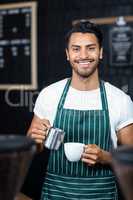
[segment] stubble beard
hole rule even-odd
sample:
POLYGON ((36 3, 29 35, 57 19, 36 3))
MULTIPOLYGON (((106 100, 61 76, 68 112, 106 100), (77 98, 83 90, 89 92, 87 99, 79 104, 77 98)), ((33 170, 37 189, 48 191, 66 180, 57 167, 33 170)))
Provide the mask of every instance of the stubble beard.
POLYGON ((96 72, 98 65, 98 63, 95 63, 95 64, 91 70, 89 69, 90 70, 84 69, 83 70, 78 68, 79 67, 75 68, 73 66, 73 69, 74 73, 78 75, 80 78, 85 79, 90 77, 96 72))

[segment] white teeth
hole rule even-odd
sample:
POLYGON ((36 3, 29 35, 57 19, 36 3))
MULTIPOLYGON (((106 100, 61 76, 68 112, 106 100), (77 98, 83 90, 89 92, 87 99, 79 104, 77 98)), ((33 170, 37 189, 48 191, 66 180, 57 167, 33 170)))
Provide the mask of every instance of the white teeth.
POLYGON ((79 62, 79 64, 83 64, 86 65, 92 63, 90 62, 79 62))

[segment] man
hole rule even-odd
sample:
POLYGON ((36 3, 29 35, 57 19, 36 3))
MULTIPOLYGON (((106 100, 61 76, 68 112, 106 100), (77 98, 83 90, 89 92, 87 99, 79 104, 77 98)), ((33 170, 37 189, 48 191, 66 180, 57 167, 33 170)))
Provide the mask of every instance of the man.
POLYGON ((42 191, 41 200, 49 199, 52 200, 73 199, 114 200, 118 199, 116 183, 114 175, 110 167, 111 161, 111 155, 110 150, 119 144, 133 144, 133 104, 129 96, 119 89, 106 82, 100 80, 98 73, 99 62, 103 56, 102 41, 103 37, 101 32, 96 25, 87 21, 81 21, 73 26, 66 36, 66 54, 72 68, 72 77, 55 83, 43 89, 36 102, 34 110, 34 114, 35 114, 28 132, 29 136, 35 139, 40 149, 44 147, 42 144, 47 135, 47 129, 52 126, 60 128, 66 132, 64 142, 80 142, 85 144, 85 149, 79 162, 69 162, 64 155, 64 148, 63 144, 57 151, 51 151, 49 160, 48 169, 42 191))

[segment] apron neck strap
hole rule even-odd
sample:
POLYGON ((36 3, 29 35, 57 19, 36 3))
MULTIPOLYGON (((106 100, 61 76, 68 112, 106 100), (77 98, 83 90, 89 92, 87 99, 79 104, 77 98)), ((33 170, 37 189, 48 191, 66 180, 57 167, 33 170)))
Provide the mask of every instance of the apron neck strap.
POLYGON ((101 96, 102 108, 104 110, 108 110, 107 96, 106 94, 105 85, 103 80, 100 80, 100 92, 101 96))
MULTIPOLYGON (((100 80, 100 92, 101 96, 102 108, 104 110, 108 110, 108 106, 107 101, 106 92, 104 82, 103 80, 100 80)), ((70 77, 67 81, 66 85, 65 86, 61 97, 58 105, 58 109, 62 108, 64 105, 67 93, 69 89, 69 87, 71 83, 71 79, 70 77)))
POLYGON ((69 87, 71 83, 71 78, 68 78, 67 82, 65 86, 61 97, 58 105, 58 109, 59 109, 64 106, 65 101, 67 93, 69 89, 69 87))

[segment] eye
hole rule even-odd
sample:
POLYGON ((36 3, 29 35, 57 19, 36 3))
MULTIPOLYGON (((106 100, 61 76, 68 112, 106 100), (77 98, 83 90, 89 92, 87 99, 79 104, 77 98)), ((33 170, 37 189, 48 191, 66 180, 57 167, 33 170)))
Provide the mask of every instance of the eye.
POLYGON ((90 52, 91 51, 94 51, 95 49, 95 47, 89 47, 90 52))
POLYGON ((77 52, 81 49, 78 47, 74 47, 71 49, 75 52, 77 52))

